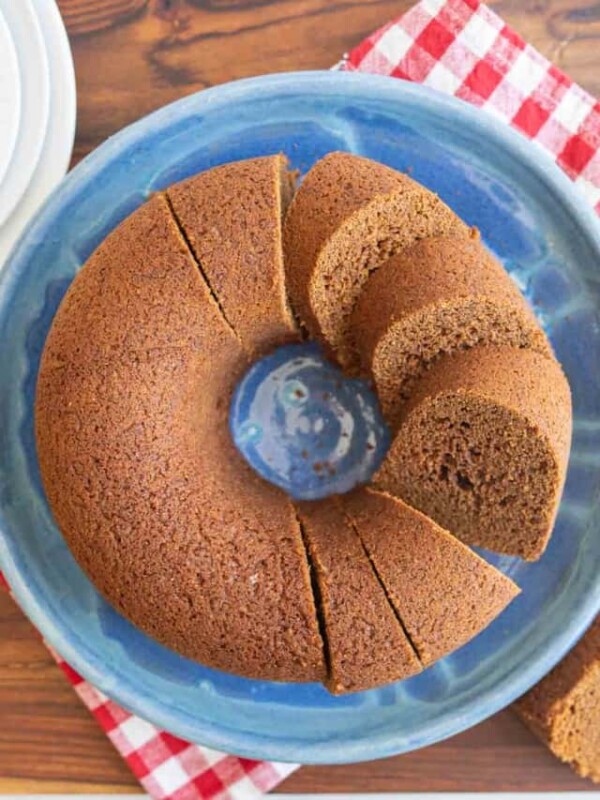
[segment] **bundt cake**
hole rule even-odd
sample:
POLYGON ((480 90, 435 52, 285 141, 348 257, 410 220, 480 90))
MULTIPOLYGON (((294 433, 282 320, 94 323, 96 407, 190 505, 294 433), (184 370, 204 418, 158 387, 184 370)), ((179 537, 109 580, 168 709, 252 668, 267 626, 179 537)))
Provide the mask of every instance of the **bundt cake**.
MULTIPOLYGON (((292 200, 293 179, 284 156, 271 156, 219 166, 158 193, 117 227, 95 251, 74 280, 53 321, 39 367, 35 419, 39 464, 48 502, 74 556, 107 600, 142 630, 179 653, 214 668, 264 680, 323 682, 333 693, 363 690, 413 675, 476 635, 515 597, 518 587, 452 537, 527 558, 538 558, 546 543, 564 480, 570 437, 569 387, 541 331, 498 264, 480 246, 471 230, 433 194, 406 176, 363 158, 334 152, 313 166, 292 200), (307 331, 355 373, 359 348, 381 394, 407 396, 400 425, 372 487, 319 501, 300 502, 261 478, 236 446, 230 428, 246 406, 232 402, 233 393, 276 346, 299 340, 307 331), (406 316, 424 321, 403 330, 397 323, 406 316)), ((330 424, 339 464, 351 460, 351 430, 362 430, 363 452, 375 448, 371 430, 381 432, 382 454, 389 437, 374 398, 371 406, 353 389, 369 425, 338 404, 336 384, 351 392, 342 375, 325 388, 305 386, 290 366, 294 381, 275 385, 286 436, 313 430, 323 451, 330 424), (320 393, 320 413, 312 417, 303 410, 312 390, 320 393)), ((336 472, 334 466, 299 449, 325 482, 336 472)), ((245 441, 254 444, 262 429, 244 428, 245 441)), ((253 383, 252 404, 263 395, 253 383)))
POLYGON ((446 531, 419 512, 387 494, 363 488, 345 496, 339 501, 351 519, 388 594, 390 601, 410 638, 423 665, 427 666, 463 645, 484 629, 520 592, 513 582, 446 531))
POLYGON ((411 247, 393 257, 367 280, 352 317, 352 332, 365 367, 373 378, 384 415, 392 427, 396 427, 403 404, 409 396, 412 385, 431 363, 444 354, 481 344, 530 348, 551 357, 551 346, 517 287, 503 268, 479 241, 453 237, 421 240, 411 247))
POLYGON ((539 683, 513 706, 520 717, 528 726, 551 750, 557 757, 571 765, 579 775, 600 783, 600 615, 573 650, 539 683))
POLYGON ((374 477, 374 485, 410 503, 467 543, 529 560, 539 559, 549 539, 565 479, 571 434, 571 401, 568 383, 558 363, 531 350, 503 347, 478 347, 440 358, 417 383, 405 407, 401 424, 382 465, 374 477))
POLYGON ((225 317, 248 350, 255 355, 266 352, 275 346, 298 339, 298 331, 287 299, 282 252, 282 220, 294 190, 294 174, 287 170, 287 159, 281 154, 225 164, 194 176, 167 189, 166 194, 174 214, 206 280, 225 317))
POLYGON ((418 673, 422 668, 413 648, 391 606, 356 532, 334 499, 298 504, 298 512, 315 574, 317 594, 323 617, 323 637, 326 643, 330 671, 327 685, 334 694, 362 690, 405 678, 418 673))
POLYGON ((349 319, 363 286, 369 275, 391 256, 422 238, 450 234, 468 238, 474 234, 437 196, 407 176, 376 162, 346 153, 331 153, 322 159, 308 172, 292 201, 285 221, 284 234, 285 266, 288 290, 292 304, 311 336, 320 341, 343 366, 352 366, 356 360, 355 347, 349 335, 349 319))

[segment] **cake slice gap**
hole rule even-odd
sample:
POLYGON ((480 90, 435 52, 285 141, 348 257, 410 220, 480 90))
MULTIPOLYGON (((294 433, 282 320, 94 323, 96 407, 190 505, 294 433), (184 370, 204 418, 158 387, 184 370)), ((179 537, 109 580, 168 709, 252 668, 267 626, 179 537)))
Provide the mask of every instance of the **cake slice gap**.
POLYGON ((163 198, 167 206, 182 239, 185 243, 191 258, 192 258, 201 277, 224 323, 229 329, 231 333, 243 349, 245 349, 236 330, 229 319, 218 296, 215 292, 205 271, 202 265, 196 256, 190 241, 184 228, 179 218, 174 209, 169 196, 165 191, 159 195, 163 198))
POLYGON ((339 498, 341 506, 350 519, 385 587, 389 599, 425 668, 462 646, 487 627, 521 591, 514 583, 449 533, 419 512, 387 494, 365 488, 339 498))
POLYGON ((329 671, 326 686, 334 695, 370 689, 415 675, 422 670, 422 666, 381 585, 361 542, 352 525, 334 498, 320 501, 296 503, 296 507, 303 531, 311 565, 317 585, 317 599, 321 608, 329 671))
POLYGON ((287 157, 279 154, 224 164, 198 174, 167 188, 166 192, 172 211, 225 318, 250 355, 259 356, 282 344, 299 341, 301 336, 288 301, 284 272, 282 238, 283 219, 293 195, 295 174, 289 171, 287 157))

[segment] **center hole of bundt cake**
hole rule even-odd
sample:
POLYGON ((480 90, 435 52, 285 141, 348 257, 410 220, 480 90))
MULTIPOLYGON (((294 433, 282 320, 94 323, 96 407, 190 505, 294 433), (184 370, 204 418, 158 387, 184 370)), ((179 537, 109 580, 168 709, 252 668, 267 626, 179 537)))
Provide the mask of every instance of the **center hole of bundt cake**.
POLYGON ((315 343, 284 346, 258 361, 250 368, 236 388, 231 405, 230 426, 235 444, 246 460, 263 478, 285 490, 292 497, 298 499, 315 499, 347 492, 356 486, 367 482, 380 464, 389 445, 389 433, 375 396, 365 381, 346 377, 341 370, 327 359, 315 343))

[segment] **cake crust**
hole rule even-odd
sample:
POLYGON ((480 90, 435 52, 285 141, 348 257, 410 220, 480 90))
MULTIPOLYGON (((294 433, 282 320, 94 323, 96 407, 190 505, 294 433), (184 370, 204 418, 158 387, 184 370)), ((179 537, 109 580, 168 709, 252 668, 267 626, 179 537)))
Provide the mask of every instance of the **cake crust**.
POLYGON ((192 249, 199 266, 223 312, 245 349, 255 356, 264 354, 278 345, 299 340, 299 332, 289 306, 286 292, 282 248, 282 222, 293 193, 293 175, 289 172, 287 158, 280 154, 224 164, 201 173, 168 188, 166 193, 175 215, 192 249))
POLYGON ((307 681, 324 679, 325 668, 303 539, 291 503, 283 493, 262 481, 243 461, 230 439, 227 421, 232 388, 248 364, 245 354, 226 323, 195 265, 162 196, 156 196, 121 224, 90 258, 68 292, 56 316, 45 347, 38 382, 36 410, 37 447, 45 490, 55 517, 75 557, 105 597, 139 628, 173 649, 208 666, 260 679, 307 681))

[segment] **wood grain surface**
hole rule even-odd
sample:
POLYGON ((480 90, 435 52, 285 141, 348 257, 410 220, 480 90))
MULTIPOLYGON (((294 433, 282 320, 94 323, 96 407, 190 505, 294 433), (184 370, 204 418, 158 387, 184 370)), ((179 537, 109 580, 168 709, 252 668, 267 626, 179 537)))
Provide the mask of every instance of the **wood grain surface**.
MULTIPOLYGON (((108 136, 157 107, 202 88, 236 78, 268 72, 328 67, 372 30, 408 8, 411 3, 394 0, 59 0, 73 46, 78 90, 78 128, 74 158, 75 162, 108 136)), ((7 596, 0 596, 0 792, 105 792, 136 791, 137 785, 130 772, 68 685, 28 622, 7 596)), ((508 710, 459 737, 418 752, 378 762, 340 767, 304 767, 287 780, 280 790, 289 792, 464 791, 585 791, 594 788, 552 757, 508 710)), ((506 0, 490 4, 522 35, 590 91, 600 95, 600 4, 581 0, 506 0)))

